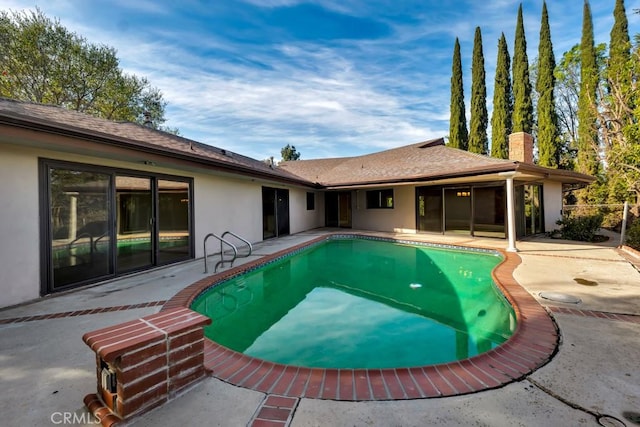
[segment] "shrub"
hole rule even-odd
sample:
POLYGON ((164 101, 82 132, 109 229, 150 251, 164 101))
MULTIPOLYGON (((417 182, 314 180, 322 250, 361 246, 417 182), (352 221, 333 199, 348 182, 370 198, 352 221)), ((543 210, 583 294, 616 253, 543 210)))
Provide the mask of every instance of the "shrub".
POLYGON ((640 250, 640 220, 636 219, 633 223, 627 230, 625 242, 626 245, 631 247, 637 250, 640 250))
POLYGON ((557 224, 561 226, 560 234, 563 239, 592 242, 595 238, 597 232, 601 226, 603 221, 602 215, 592 215, 588 216, 581 216, 577 217, 565 216, 562 220, 558 220, 557 224))

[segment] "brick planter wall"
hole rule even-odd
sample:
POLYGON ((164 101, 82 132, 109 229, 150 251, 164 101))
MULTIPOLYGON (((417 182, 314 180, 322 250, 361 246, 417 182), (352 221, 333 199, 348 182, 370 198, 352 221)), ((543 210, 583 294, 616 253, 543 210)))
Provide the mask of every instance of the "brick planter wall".
POLYGON ((211 323, 210 319, 186 308, 179 308, 161 312, 135 320, 87 333, 83 336, 83 340, 96 354, 97 393, 86 396, 84 402, 87 407, 101 422, 105 426, 110 426, 124 419, 138 415, 162 404, 173 398, 188 386, 205 377, 204 360, 204 341, 203 326, 211 323))

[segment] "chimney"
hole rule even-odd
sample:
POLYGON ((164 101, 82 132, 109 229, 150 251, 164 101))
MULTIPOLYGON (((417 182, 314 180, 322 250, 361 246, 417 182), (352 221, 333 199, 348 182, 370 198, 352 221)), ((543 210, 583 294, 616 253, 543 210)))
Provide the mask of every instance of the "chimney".
POLYGON ((153 123, 152 121, 151 114, 149 111, 145 111, 144 114, 144 120, 143 125, 147 127, 153 127, 153 123))
POLYGON ((509 160, 517 161, 523 163, 533 164, 533 139, 532 135, 525 132, 516 132, 509 135, 509 160))

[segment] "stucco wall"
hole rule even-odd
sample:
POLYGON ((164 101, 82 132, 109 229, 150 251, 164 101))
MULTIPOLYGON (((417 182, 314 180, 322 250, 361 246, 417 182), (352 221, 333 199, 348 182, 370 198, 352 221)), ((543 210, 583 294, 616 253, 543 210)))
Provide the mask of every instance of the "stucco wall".
POLYGON ((548 232, 558 228, 556 221, 562 218, 563 197, 562 192, 562 183, 548 181, 543 184, 543 198, 545 222, 545 231, 548 232))
MULTIPOLYGON (((242 236, 251 242, 262 241, 262 203, 261 186, 253 182, 247 181, 235 181, 227 179, 223 180, 216 176, 197 174, 194 180, 194 223, 196 257, 203 257, 203 239, 209 233, 220 235, 226 231, 231 231, 242 236)), ((219 250, 218 242, 210 239, 208 243, 208 252, 212 253, 219 250)))
MULTIPOLYGON (((2 239, 0 246, 0 307, 17 304, 37 298, 40 294, 40 252, 38 158, 44 158, 194 178, 194 231, 195 257, 203 257, 203 237, 211 231, 219 234, 227 230, 237 233, 254 243, 262 240, 262 186, 269 186, 290 189, 290 232, 295 233, 324 225, 324 199, 321 193, 317 193, 314 211, 306 211, 306 189, 263 182, 251 179, 147 165, 137 162, 131 162, 37 149, 10 144, 0 143, 0 181, 3 187, 3 200, 0 206, 0 235, 2 239)), ((211 241, 210 250, 214 252, 219 247, 211 241)))
POLYGON ((289 191, 290 205, 290 233, 296 233, 307 230, 324 226, 324 193, 306 189, 294 188, 289 191), (307 192, 311 192, 315 194, 315 209, 311 210, 307 210, 306 197, 307 192))
MULTIPOLYGON (((415 186, 399 186, 393 188, 394 192, 394 209, 367 209, 366 204, 366 190, 375 190, 375 188, 354 191, 355 197, 352 198, 353 204, 352 224, 354 229, 361 229, 392 232, 415 232, 415 186)), ((387 189, 390 187, 382 187, 378 189, 387 189)))
POLYGON ((0 307, 16 304, 38 297, 40 286, 39 243, 38 178, 38 160, 29 150, 11 149, 0 143, 0 183, 2 187, 2 201, 0 205, 0 307))

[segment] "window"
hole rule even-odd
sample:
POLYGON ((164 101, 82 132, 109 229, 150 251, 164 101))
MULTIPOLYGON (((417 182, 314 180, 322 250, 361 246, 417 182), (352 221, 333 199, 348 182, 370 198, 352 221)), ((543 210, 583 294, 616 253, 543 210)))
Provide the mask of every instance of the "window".
POLYGON ((393 209, 394 205, 393 198, 393 189, 387 189, 385 190, 377 190, 367 191, 366 194, 367 209, 393 209))
POLYGON ((315 193, 311 192, 307 192, 306 195, 306 209, 309 210, 315 210, 315 193))

